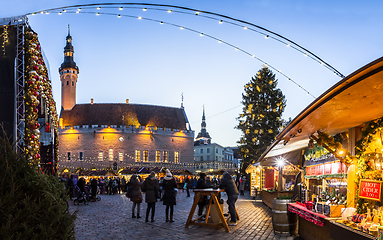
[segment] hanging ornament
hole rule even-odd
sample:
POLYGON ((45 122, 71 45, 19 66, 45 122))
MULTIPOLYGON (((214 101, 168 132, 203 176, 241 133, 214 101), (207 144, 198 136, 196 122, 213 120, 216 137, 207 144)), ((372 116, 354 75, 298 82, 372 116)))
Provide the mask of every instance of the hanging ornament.
POLYGON ((259 130, 257 129, 255 129, 254 132, 256 134, 258 134, 259 130))
POLYGON ((273 130, 271 129, 268 130, 269 133, 273 133, 273 130))
POLYGON ((258 85, 257 84, 256 88, 258 92, 262 92, 261 91, 258 85))
POLYGON ((273 80, 270 80, 269 83, 271 86, 273 84, 273 80))

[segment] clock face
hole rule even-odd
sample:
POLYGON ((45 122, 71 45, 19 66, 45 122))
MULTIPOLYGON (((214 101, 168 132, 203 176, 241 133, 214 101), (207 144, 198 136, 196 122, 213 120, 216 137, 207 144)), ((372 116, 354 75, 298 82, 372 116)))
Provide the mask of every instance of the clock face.
POLYGON ((124 141, 124 138, 123 137, 119 137, 119 141, 122 142, 124 141))

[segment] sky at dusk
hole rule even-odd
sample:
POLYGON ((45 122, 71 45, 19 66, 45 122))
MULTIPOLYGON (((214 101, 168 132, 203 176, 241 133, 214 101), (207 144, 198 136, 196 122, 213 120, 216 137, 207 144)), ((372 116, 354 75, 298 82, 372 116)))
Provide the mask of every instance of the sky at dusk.
MULTIPOLYGON (((213 141, 223 146, 236 146, 241 134, 239 130, 234 129, 237 124, 236 118, 242 112, 241 101, 244 87, 264 64, 258 58, 279 70, 317 97, 341 79, 328 69, 301 53, 273 39, 240 26, 218 21, 219 17, 212 19, 206 14, 167 12, 165 7, 149 8, 144 12, 142 6, 124 7, 121 11, 117 8, 102 8, 98 11, 95 6, 91 8, 82 8, 79 14, 66 12, 61 15, 54 12, 29 16, 29 24, 38 35, 43 50, 49 65, 55 101, 60 107, 61 95, 60 82, 58 70, 64 58, 63 53, 69 23, 75 53, 74 58, 79 68, 77 88, 77 103, 89 103, 92 97, 95 103, 124 103, 128 98, 131 103, 180 107, 182 93, 186 113, 196 136, 200 130, 203 106, 205 105, 207 129, 213 141), (220 43, 207 35, 228 43, 256 56, 254 58, 226 44, 220 43), (195 32, 180 28, 173 25, 193 29, 195 32), (167 24, 161 24, 156 21, 162 21, 167 24), (123 15, 118 19, 117 14, 123 15)), ((252 23, 282 35, 312 52, 346 76, 370 62, 382 56, 383 24, 383 1, 371 1, 341 0, 337 1, 247 0, 163 0, 140 2, 181 6, 220 14, 252 23)), ((44 0, 17 0, 3 1, 0 10, 0 18, 14 16, 48 9, 80 4, 101 3, 106 1, 44 0)), ((278 85, 287 99, 287 106, 283 115, 284 119, 293 118, 315 99, 276 71, 272 70, 278 80, 278 85)))

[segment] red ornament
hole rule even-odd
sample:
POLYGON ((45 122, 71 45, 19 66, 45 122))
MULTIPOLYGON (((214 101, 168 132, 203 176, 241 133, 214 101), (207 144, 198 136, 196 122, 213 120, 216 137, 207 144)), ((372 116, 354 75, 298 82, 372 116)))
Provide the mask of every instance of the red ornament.
POLYGON ((33 70, 37 70, 38 68, 38 66, 34 65, 33 68, 33 70))

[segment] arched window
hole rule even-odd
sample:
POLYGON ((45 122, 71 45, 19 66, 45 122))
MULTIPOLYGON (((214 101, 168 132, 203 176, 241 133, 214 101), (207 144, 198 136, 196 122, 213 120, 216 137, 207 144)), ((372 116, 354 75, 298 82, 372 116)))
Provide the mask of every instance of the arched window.
POLYGON ((69 85, 69 81, 67 81, 67 85, 69 85))

